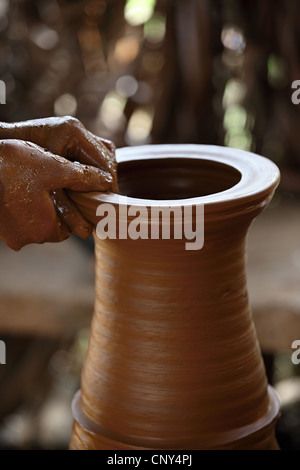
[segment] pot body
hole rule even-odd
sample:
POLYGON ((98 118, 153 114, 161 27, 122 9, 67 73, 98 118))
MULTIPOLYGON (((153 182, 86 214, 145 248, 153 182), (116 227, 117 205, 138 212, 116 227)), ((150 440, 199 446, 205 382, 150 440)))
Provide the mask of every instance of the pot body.
POLYGON ((81 388, 73 402, 74 426, 70 447, 74 449, 277 449, 274 426, 279 413, 279 403, 275 393, 268 385, 249 305, 245 264, 247 232, 254 218, 266 207, 278 183, 279 174, 275 165, 262 157, 236 150, 213 147, 180 145, 176 146, 155 146, 119 150, 120 193, 129 195, 126 204, 115 195, 71 195, 80 209, 96 226, 96 208, 102 204, 111 204, 115 210, 117 225, 116 238, 99 239, 95 231, 96 273, 96 297, 89 346, 83 370, 81 388), (174 234, 175 215, 170 218, 171 230, 169 239, 151 239, 149 226, 148 238, 131 239, 128 235, 120 239, 119 224, 125 209, 133 205, 141 212, 127 211, 124 223, 128 227, 138 213, 141 225, 151 225, 150 209, 158 206, 172 208, 191 208, 193 224, 203 223, 204 243, 201 249, 187 249, 187 237, 177 238, 174 234), (204 219, 195 217, 200 206, 204 208, 204 219))

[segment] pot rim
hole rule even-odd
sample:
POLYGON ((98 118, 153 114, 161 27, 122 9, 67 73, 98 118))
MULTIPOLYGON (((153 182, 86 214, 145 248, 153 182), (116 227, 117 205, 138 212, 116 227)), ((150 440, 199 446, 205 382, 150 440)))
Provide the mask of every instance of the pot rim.
POLYGON ((123 196, 112 192, 94 193, 89 193, 89 196, 96 199, 100 203, 109 203, 117 205, 158 207, 165 206, 179 207, 190 205, 227 203, 233 201, 253 199, 262 198, 273 193, 279 183, 280 177, 280 173, 278 167, 270 160, 264 157, 254 153, 234 148, 219 146, 196 144, 160 144, 158 145, 150 145, 131 147, 124 147, 116 150, 116 157, 117 163, 128 162, 142 160, 165 159, 198 159, 216 162, 226 165, 240 172, 241 176, 240 181, 230 188, 219 192, 203 196, 172 200, 146 199, 123 196))

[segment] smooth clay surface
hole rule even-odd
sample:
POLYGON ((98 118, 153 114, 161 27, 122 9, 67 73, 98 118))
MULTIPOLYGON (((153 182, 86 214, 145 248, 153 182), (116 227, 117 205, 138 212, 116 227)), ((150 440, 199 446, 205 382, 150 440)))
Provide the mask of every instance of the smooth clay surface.
MULTIPOLYGON (((267 205, 279 181, 278 168, 269 160, 243 151, 207 146, 180 145, 176 146, 152 146, 118 150, 119 193, 128 196, 127 204, 141 205, 150 208, 156 205, 179 206, 205 204, 204 247, 197 251, 185 251, 185 240, 111 240, 99 240, 95 235, 96 255, 96 291, 95 308, 88 351, 82 375, 82 386, 73 402, 74 428, 70 448, 78 449, 277 449, 274 427, 279 411, 278 400, 272 388, 268 387, 248 301, 245 264, 246 236, 251 222, 267 205)), ((92 194, 74 194, 70 195, 88 220, 97 224, 96 209, 100 203, 111 202, 119 210, 118 195, 112 193, 92 194)))

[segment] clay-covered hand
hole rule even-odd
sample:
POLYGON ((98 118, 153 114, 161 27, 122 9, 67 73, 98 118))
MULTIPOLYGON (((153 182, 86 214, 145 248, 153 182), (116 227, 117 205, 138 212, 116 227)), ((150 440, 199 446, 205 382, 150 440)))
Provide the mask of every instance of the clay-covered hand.
POLYGON ((90 236, 92 227, 82 216, 68 197, 64 189, 87 191, 102 191, 107 190, 118 191, 114 143, 107 140, 99 138, 87 130, 79 120, 69 116, 59 118, 53 117, 14 123, 0 123, 1 152, 0 157, 0 207, 0 238, 16 251, 26 244, 34 242, 57 241, 65 239, 72 231, 83 238, 90 236))
MULTIPOLYGON (((105 163, 105 152, 102 148, 102 157, 98 157, 98 168, 87 164, 95 164, 97 159, 96 149, 92 152, 94 142, 90 141, 83 151, 79 150, 80 142, 78 135, 74 132, 78 140, 65 136, 65 142, 58 126, 58 135, 51 125, 49 145, 44 147, 53 148, 52 152, 46 150, 40 146, 28 141, 14 139, 10 137, 6 140, 0 140, 0 239, 13 249, 18 250, 26 244, 61 241, 68 237, 72 231, 84 238, 90 235, 92 227, 82 216, 68 197, 64 189, 70 189, 76 191, 105 191, 112 188, 113 176, 113 161, 112 157, 113 149, 109 149, 109 144, 104 144, 111 155, 111 163, 105 163), (84 164, 70 161, 59 155, 71 153, 73 160, 80 159, 84 164), (58 136, 59 143, 55 140, 58 136)), ((44 137, 48 133, 44 128, 44 137)))
POLYGON ((13 123, 0 123, 0 139, 18 139, 32 142, 49 151, 72 161, 77 161, 83 164, 95 166, 108 172, 113 176, 112 186, 112 190, 118 192, 117 181, 117 166, 115 158, 115 147, 112 142, 101 138, 89 132, 79 120, 73 117, 66 116, 64 117, 52 117, 13 123))

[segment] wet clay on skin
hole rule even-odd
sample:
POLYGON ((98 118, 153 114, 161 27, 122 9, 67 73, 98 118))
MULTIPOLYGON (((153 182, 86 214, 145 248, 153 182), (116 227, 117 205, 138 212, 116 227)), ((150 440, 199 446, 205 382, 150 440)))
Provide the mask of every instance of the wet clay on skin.
POLYGON ((78 120, 68 117, 61 118, 47 118, 9 124, 0 122, 0 220, 6 221, 0 225, 0 239, 10 247, 16 250, 29 243, 42 243, 47 241, 60 242, 74 232, 84 239, 91 234, 92 226, 81 214, 65 192, 66 188, 76 191, 103 191, 110 190, 117 191, 116 166, 114 154, 114 146, 111 142, 98 138, 84 128, 78 120))
MULTIPOLYGON (((245 261, 246 237, 251 222, 268 204, 279 181, 279 171, 273 163, 262 157, 237 150, 218 147, 177 145, 120 149, 117 154, 120 193, 128 196, 128 205, 142 204, 149 208, 168 200, 169 206, 205 204, 204 247, 197 251, 185 251, 185 240, 99 240, 95 235, 96 265, 96 290, 95 307, 88 350, 82 374, 81 391, 76 394, 73 404, 74 424, 70 448, 78 449, 278 449, 273 429, 279 413, 279 400, 272 388, 268 387, 263 363, 251 315, 247 291, 245 261)), ((100 203, 109 202, 119 209, 117 194, 86 194, 72 193, 71 197, 88 220, 95 225, 97 221, 96 209, 100 203)))

